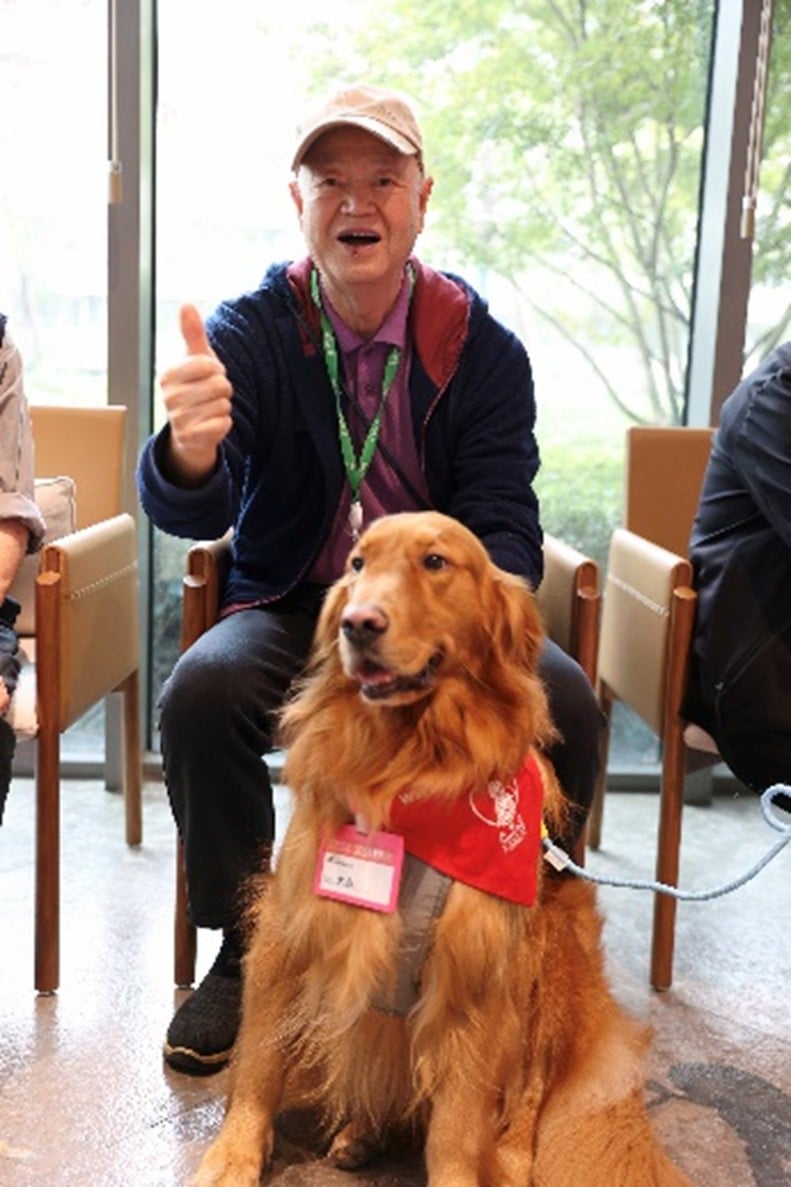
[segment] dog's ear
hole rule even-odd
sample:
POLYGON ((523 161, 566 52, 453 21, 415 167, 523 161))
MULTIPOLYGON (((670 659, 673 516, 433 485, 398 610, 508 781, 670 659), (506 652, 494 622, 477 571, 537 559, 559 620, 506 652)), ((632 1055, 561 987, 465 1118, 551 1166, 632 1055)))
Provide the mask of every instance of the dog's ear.
POLYGON ((327 593, 318 619, 313 642, 311 667, 322 665, 332 655, 336 653, 341 616, 347 600, 348 576, 343 576, 331 586, 327 593))
POLYGON ((278 745, 288 747, 293 743, 313 716, 317 702, 321 701, 327 689, 335 686, 335 681, 343 676, 338 647, 338 636, 341 615, 346 601, 348 581, 344 576, 328 590, 318 618, 310 653, 303 672, 294 682, 279 716, 278 745))
POLYGON ((522 578, 499 569, 494 573, 493 594, 497 603, 491 621, 495 645, 502 649, 502 654, 511 656, 522 667, 530 671, 535 671, 544 635, 541 619, 530 587, 522 578))

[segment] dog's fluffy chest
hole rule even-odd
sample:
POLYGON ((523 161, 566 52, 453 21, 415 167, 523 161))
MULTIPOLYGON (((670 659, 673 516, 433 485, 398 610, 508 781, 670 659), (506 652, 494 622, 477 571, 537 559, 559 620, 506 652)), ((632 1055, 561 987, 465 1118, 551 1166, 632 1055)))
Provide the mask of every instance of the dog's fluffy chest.
POLYGON ((405 855, 398 906, 393 912, 375 910, 317 895, 313 888, 317 870, 324 852, 322 837, 316 834, 308 846, 303 833, 297 846, 284 846, 273 891, 280 901, 280 929, 296 970, 305 976, 310 969, 311 998, 318 1013, 325 1018, 344 1019, 349 1024, 372 1007, 402 1013, 415 1002, 423 959, 428 948, 434 921, 441 913, 450 880, 434 874, 425 864, 405 855), (409 949, 405 956, 405 939, 409 949))

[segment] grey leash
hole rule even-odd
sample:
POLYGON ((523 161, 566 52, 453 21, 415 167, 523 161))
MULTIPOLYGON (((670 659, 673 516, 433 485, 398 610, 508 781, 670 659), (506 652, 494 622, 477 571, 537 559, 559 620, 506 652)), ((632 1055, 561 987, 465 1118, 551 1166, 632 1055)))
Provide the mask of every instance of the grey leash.
POLYGON ((782 794, 791 797, 791 786, 784 784, 774 784, 762 793, 760 803, 764 818, 770 827, 782 836, 760 860, 741 876, 721 886, 702 891, 686 891, 664 883, 648 880, 611 878, 594 874, 589 870, 576 864, 567 853, 548 838, 544 838, 545 858, 556 870, 567 870, 587 880, 600 885, 645 890, 662 893, 683 901, 704 901, 723 896, 742 886, 757 875, 791 840, 791 819, 783 819, 772 802, 782 794))

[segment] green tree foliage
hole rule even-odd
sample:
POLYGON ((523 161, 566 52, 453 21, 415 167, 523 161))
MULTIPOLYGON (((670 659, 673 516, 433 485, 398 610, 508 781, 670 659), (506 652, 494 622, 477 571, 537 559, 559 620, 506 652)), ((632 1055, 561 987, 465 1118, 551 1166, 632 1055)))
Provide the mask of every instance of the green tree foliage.
POLYGON ((368 77, 380 75, 418 97, 431 170, 440 178, 432 211, 434 232, 466 265, 502 275, 585 358, 614 402, 631 419, 656 422, 680 420, 690 298, 711 18, 711 0, 464 0, 449 6, 442 0, 397 0, 362 24, 354 48, 369 64, 368 77), (607 369, 607 358, 625 345, 633 349, 641 380, 625 389, 620 366, 607 369))
POLYGON ((767 329, 760 331, 748 348, 753 366, 779 343, 787 340, 791 316, 791 305, 788 298, 791 273, 791 0, 775 0, 769 66, 769 84, 766 100, 762 141, 762 155, 752 270, 753 285, 765 288, 772 296, 772 313, 767 329))
MULTIPOLYGON (((361 76, 398 86, 415 98, 427 142, 427 166, 440 180, 432 200, 432 231, 451 261, 501 277, 584 358, 614 405, 632 422, 673 423, 682 419, 709 61, 714 15, 714 0, 456 0, 393 0, 386 6, 361 7, 359 21, 343 43, 332 28, 336 53, 313 58, 313 79, 319 90, 337 79, 361 76)), ((765 147, 771 158, 773 202, 759 212, 755 277, 763 282, 788 278, 788 237, 789 101, 782 96, 789 65, 788 37, 775 36, 774 81, 765 127, 765 147)), ((776 25, 786 28, 791 0, 777 0, 776 25)), ((315 30, 313 50, 320 52, 325 30, 315 30)))

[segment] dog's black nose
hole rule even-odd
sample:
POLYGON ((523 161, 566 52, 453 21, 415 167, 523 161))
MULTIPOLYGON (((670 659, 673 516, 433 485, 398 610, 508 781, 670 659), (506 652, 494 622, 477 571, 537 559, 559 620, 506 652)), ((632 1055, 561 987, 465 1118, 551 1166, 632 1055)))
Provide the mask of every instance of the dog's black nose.
POLYGON ((363 647, 382 634, 387 630, 389 623, 387 616, 380 608, 375 605, 367 603, 356 604, 352 603, 345 608, 341 620, 341 629, 345 637, 355 646, 363 647))

